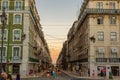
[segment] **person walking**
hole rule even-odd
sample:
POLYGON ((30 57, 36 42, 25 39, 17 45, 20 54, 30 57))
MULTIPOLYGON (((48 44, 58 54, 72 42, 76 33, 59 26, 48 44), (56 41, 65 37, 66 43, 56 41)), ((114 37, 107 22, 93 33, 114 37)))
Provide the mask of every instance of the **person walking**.
POLYGON ((52 73, 53 78, 56 78, 57 76, 56 72, 53 70, 52 73))
POLYGON ((48 69, 46 76, 49 77, 50 77, 50 71, 48 69))
POLYGON ((7 79, 7 75, 4 71, 3 73, 2 71, 0 80, 6 80, 7 79))
POLYGON ((8 74, 7 76, 7 80, 13 80, 11 74, 8 74))
POLYGON ((20 75, 18 74, 17 73, 16 78, 15 80, 20 80, 20 75))
POLYGON ((79 73, 79 65, 76 65, 75 67, 76 73, 79 73))

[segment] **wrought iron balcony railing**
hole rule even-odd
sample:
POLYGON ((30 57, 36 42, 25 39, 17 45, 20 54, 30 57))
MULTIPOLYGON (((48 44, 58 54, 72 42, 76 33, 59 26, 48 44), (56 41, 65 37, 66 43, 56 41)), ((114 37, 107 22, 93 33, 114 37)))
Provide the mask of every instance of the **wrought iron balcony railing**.
POLYGON ((120 14, 120 9, 97 9, 93 8, 90 8, 86 9, 87 14, 88 13, 90 13, 95 14, 93 13, 102 14, 120 14))
POLYGON ((112 63, 116 63, 120 62, 120 58, 96 58, 96 62, 107 62, 112 63))
POLYGON ((96 62, 107 62, 107 58, 96 58, 96 62))
POLYGON ((16 56, 12 57, 12 63, 21 63, 21 58, 19 56, 16 56))
POLYGON ((109 58, 109 62, 112 62, 114 63, 117 62, 115 63, 120 62, 120 58, 109 58))
MULTIPOLYGON (((79 24, 77 25, 81 25, 81 24, 84 20, 88 14, 116 14, 114 15, 119 14, 120 14, 120 9, 100 9, 92 8, 88 8, 86 9, 85 9, 81 15, 79 17, 79 24)), ((79 29, 79 26, 78 27, 79 29)))

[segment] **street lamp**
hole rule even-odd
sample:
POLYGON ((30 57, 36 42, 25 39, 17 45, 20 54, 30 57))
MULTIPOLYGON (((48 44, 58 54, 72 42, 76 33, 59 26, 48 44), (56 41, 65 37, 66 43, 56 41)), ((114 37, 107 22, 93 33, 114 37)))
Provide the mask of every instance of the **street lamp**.
POLYGON ((0 73, 2 73, 3 69, 2 60, 3 52, 3 48, 4 36, 4 31, 7 20, 7 17, 5 12, 5 8, 3 8, 2 11, 2 15, 0 15, 1 19, 2 26, 1 31, 2 31, 1 42, 1 55, 0 53, 1 57, 1 62, 0 66, 1 70, 0 68, 0 73))

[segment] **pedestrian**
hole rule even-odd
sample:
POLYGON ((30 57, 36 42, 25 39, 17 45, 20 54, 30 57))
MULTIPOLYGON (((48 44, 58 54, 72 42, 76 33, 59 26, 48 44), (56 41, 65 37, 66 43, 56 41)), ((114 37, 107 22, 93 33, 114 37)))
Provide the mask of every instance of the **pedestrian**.
POLYGON ((90 76, 90 69, 88 69, 88 76, 90 76))
POLYGON ((106 68, 104 66, 102 70, 101 69, 101 74, 105 80, 106 74, 106 68))
POLYGON ((2 72, 1 75, 1 79, 0 80, 6 80, 7 78, 7 74, 4 72, 2 72))
POLYGON ((95 70, 94 69, 92 75, 94 78, 95 74, 95 70))
POLYGON ((53 78, 56 78, 57 76, 56 72, 53 70, 52 73, 53 78))
POLYGON ((76 65, 75 67, 76 73, 79 73, 79 65, 76 65))
POLYGON ((104 78, 106 75, 106 70, 105 66, 102 70, 104 78))
POLYGON ((13 80, 11 74, 8 74, 7 76, 7 80, 13 80))
POLYGON ((15 80, 20 80, 20 75, 18 74, 17 73, 16 78, 15 80))
POLYGON ((49 77, 50 77, 50 71, 48 69, 46 76, 49 77))
POLYGON ((53 70, 50 70, 50 74, 52 77, 53 73, 53 70))
POLYGON ((79 73, 81 77, 82 75, 82 70, 80 68, 79 73))
POLYGON ((33 74, 33 70, 31 68, 29 71, 29 75, 33 74))

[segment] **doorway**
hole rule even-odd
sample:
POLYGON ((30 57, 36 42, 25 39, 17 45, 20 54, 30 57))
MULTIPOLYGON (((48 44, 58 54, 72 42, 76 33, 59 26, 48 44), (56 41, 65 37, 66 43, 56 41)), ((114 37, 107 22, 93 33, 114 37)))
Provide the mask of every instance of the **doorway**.
POLYGON ((111 69, 113 76, 119 76, 119 66, 111 66, 111 69))
POLYGON ((14 64, 16 65, 13 65, 13 74, 15 74, 19 73, 20 69, 19 65, 18 64, 14 64))

